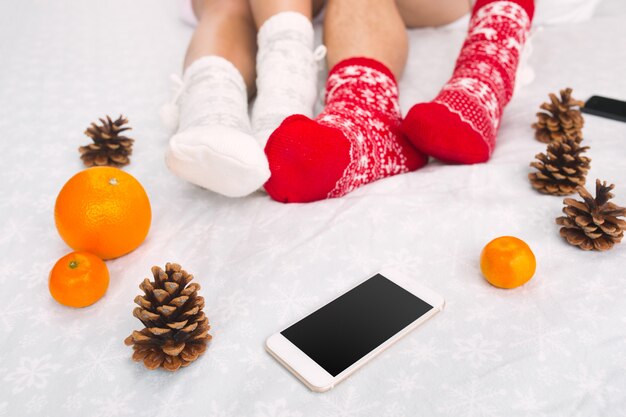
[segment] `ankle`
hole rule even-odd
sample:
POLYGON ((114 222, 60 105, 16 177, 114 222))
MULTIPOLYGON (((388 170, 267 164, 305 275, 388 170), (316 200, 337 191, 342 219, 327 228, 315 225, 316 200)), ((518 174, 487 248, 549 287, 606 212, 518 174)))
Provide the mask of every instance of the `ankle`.
POLYGON ((253 24, 253 19, 251 9, 248 0, 193 0, 193 9, 199 21, 206 20, 212 20, 228 18, 241 18, 253 24))

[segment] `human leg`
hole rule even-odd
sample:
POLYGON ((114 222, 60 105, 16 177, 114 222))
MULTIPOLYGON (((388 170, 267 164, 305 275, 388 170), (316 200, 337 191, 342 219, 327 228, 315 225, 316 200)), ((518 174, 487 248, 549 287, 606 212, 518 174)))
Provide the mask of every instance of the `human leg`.
POLYGON ((254 133, 260 144, 264 147, 270 135, 287 116, 296 113, 312 116, 317 92, 317 67, 314 57, 314 33, 311 19, 314 13, 314 8, 319 9, 322 4, 322 0, 250 0, 251 9, 259 30, 257 40, 258 47, 257 60, 257 76, 256 83, 258 91, 252 110, 251 120, 254 133))
POLYGON ((382 63, 399 79, 406 63, 408 52, 408 39, 402 18, 393 0, 363 0, 335 1, 328 2, 325 21, 324 39, 328 49, 328 62, 329 68, 333 68, 336 64, 346 59, 357 57, 370 57, 382 63))
POLYGON ((407 28, 434 27, 445 25, 450 23, 458 19, 471 11, 471 5, 470 0, 396 0, 398 10, 407 28))
POLYGON ((256 32, 249 4, 244 0, 193 0, 193 9, 198 19, 198 23, 190 41, 184 60, 184 69, 200 58, 206 56, 217 56, 222 57, 232 63, 241 74, 250 93, 255 92, 255 65, 256 43, 256 32))
POLYGON ((282 202, 305 202, 341 196, 363 185, 381 178, 417 169, 426 163, 426 158, 415 150, 399 131, 401 118, 395 77, 401 73, 406 60, 407 46, 404 25, 392 0, 330 0, 326 11, 325 34, 330 70, 327 84, 326 108, 314 121, 303 115, 295 115, 286 119, 270 138, 266 150, 272 174, 265 187, 271 197, 282 202))
POLYGON ((180 177, 197 185, 228 196, 242 196, 257 190, 269 176, 267 161, 262 149, 252 135, 248 114, 248 92, 254 89, 255 45, 255 27, 247 0, 198 0, 194 4, 199 21, 189 46, 184 65, 183 84, 176 100, 179 117, 177 133, 171 138, 166 155, 166 162, 171 171, 180 177))
POLYGON ((469 32, 457 61, 452 77, 432 102, 416 104, 408 113, 403 123, 403 130, 415 146, 423 152, 444 161, 469 164, 487 161, 492 154, 503 110, 513 93, 516 72, 522 48, 529 32, 534 10, 534 0, 478 0, 473 9, 469 32))

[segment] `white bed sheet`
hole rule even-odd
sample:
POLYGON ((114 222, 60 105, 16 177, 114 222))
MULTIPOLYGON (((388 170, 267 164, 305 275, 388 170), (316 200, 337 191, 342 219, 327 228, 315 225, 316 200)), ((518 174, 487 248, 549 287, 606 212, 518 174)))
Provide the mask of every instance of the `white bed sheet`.
MULTIPOLYGON (((177 22, 175 4, 148 1, 62 1, 0 1, 0 153, 3 157, 0 179, 0 245, 3 299, 0 308, 0 416, 302 416, 617 416, 626 414, 626 243, 606 253, 587 253, 565 244, 553 220, 560 214, 563 199, 536 194, 528 184, 529 161, 545 147, 534 140, 530 126, 538 106, 551 92, 570 85, 582 100, 594 93, 626 98, 625 6, 613 1, 606 14, 583 23, 547 27, 536 32, 531 60, 536 80, 521 90, 506 110, 495 153, 488 165, 446 166, 434 162, 418 172, 380 181, 338 199, 305 205, 282 205, 259 193, 244 199, 226 199, 187 184, 170 175, 162 161, 168 134, 158 121, 157 109, 168 97, 168 75, 178 70, 190 29, 177 22), (108 263, 112 279, 107 295, 92 307, 76 311, 56 304, 48 294, 47 275, 55 260, 69 251, 56 233, 53 220, 54 198, 66 179, 82 168, 76 148, 87 140, 81 133, 91 120, 106 114, 129 116, 136 144, 129 171, 143 183, 152 201, 154 221, 148 239, 136 252, 108 263), (446 310, 339 386, 324 395, 310 392, 263 351, 264 338, 382 268, 396 266, 446 297, 446 310), (182 264, 200 282, 214 337, 207 354, 190 367, 177 373, 150 372, 130 360, 131 351, 121 340, 140 324, 131 314, 138 285, 154 264, 163 266, 168 260, 182 264), (512 292, 494 289, 481 278, 477 262, 482 245, 499 235, 515 235, 527 241, 535 251, 539 266, 534 280, 512 292)), ((411 31, 410 65, 400 85, 403 110, 418 101, 431 99, 446 80, 463 37, 462 28, 411 31)), ((592 161, 588 184, 599 178, 615 183, 616 202, 626 205, 626 124, 587 116, 584 135, 592 161)))

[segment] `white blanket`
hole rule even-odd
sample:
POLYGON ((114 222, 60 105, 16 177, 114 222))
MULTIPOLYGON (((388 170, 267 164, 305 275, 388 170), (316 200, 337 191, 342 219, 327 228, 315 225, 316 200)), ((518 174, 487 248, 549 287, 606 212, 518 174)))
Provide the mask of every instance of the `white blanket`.
MULTIPOLYGON (((179 70, 190 29, 177 21, 175 4, 147 0, 24 2, 0 2, 0 185, 0 251, 2 262, 0 321, 0 416, 330 416, 624 416, 626 403, 626 242, 605 253, 585 253, 561 240, 554 219, 561 214, 562 198, 540 195, 528 185, 529 162, 546 147, 534 140, 530 125, 547 94, 571 85, 580 100, 596 93, 626 100, 626 7, 614 1, 610 12, 585 22, 536 29, 530 63, 535 73, 534 81, 520 90, 506 109, 495 152, 490 163, 471 166, 431 164, 417 172, 379 181, 339 199, 304 205, 280 205, 261 193, 242 199, 226 199, 174 178, 164 165, 163 156, 168 137, 158 120, 158 106, 168 99, 168 75, 179 70), (56 260, 69 251, 56 232, 53 219, 54 200, 63 183, 82 167, 76 147, 89 141, 81 132, 94 118, 121 113, 129 117, 136 144, 129 171, 144 185, 151 199, 154 219, 147 241, 135 252, 108 263, 112 280, 106 296, 92 307, 76 310, 59 306, 48 294, 47 275, 56 260), (262 350, 265 338, 387 265, 399 268, 446 297, 447 309, 327 394, 313 394, 262 350), (180 263, 200 282, 214 338, 205 356, 179 373, 151 372, 133 361, 123 339, 141 325, 131 314, 138 285, 154 264, 163 266, 168 260, 180 263), (491 287, 480 275, 478 260, 482 246, 499 235, 516 235, 530 244, 538 259, 537 275, 523 288, 506 291, 491 287)), ((465 28, 454 27, 411 31, 410 62, 400 86, 403 109, 434 96, 450 74, 465 28)), ((583 130, 593 164, 587 180, 592 189, 596 177, 616 184, 614 201, 626 206, 626 124, 588 116, 583 130)))

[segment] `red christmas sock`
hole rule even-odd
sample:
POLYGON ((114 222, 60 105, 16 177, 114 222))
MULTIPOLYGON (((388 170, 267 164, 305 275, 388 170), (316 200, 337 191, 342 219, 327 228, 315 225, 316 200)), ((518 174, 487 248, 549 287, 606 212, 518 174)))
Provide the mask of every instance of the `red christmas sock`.
POLYGON ((415 170, 427 163, 427 158, 414 149, 400 131, 401 115, 399 108, 397 86, 392 73, 380 62, 366 58, 353 58, 342 61, 331 70, 327 83, 326 108, 314 121, 302 115, 289 116, 271 135, 265 149, 272 175, 264 187, 272 198, 281 202, 307 202, 342 196, 363 185, 385 177, 415 170))
POLYGON ((521 51, 529 31, 534 9, 534 0, 478 0, 474 7, 467 37, 461 51, 452 77, 432 102, 415 105, 408 113, 402 127, 412 143, 421 151, 444 161, 469 164, 488 161, 495 146, 496 136, 504 106, 508 103, 513 93, 515 76, 521 51))

